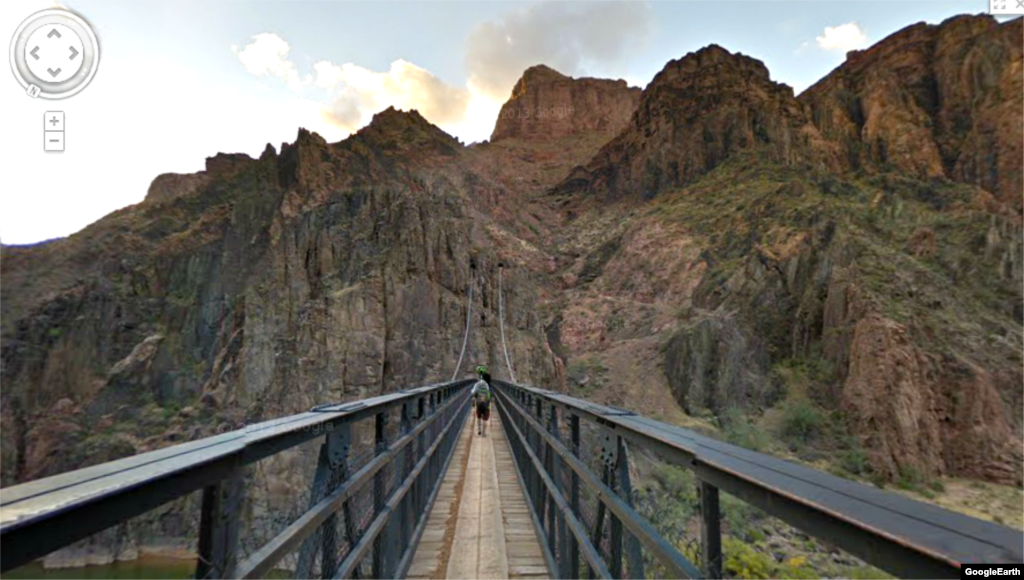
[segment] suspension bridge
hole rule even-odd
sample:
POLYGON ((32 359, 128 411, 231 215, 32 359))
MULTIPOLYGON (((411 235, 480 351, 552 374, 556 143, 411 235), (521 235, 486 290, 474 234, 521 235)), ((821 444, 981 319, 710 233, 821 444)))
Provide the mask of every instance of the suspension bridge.
MULTIPOLYGON (((1024 533, 717 440, 631 412, 517 383, 505 348, 510 381, 493 380, 495 413, 487 436, 476 435, 470 415, 472 379, 458 380, 458 367, 451 381, 408 389, 358 401, 319 406, 307 412, 250 425, 242 429, 34 481, 0 489, 0 574, 172 503, 197 510, 195 578, 720 578, 724 575, 722 491, 782 521, 833 550, 845 552, 900 578, 958 578, 963 564, 1024 562, 1024 533), (686 550, 682 531, 666 529, 655 516, 668 505, 641 505, 633 479, 657 463, 690 472, 696 491, 694 549, 686 550), (304 450, 318 457, 301 496, 289 498, 297 509, 283 510, 258 532, 253 529, 256 472, 262 463, 304 450)), ((661 498, 662 502, 691 501, 682 496, 661 498)))

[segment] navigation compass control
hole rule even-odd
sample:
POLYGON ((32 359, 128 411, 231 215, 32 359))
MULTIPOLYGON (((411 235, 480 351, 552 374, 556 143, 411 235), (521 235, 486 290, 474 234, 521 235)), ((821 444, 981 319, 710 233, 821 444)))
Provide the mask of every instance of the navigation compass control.
POLYGON ((98 66, 99 50, 97 39, 91 27, 82 19, 70 11, 59 9, 49 9, 34 14, 21 23, 12 40, 10 55, 12 71, 29 96, 50 99, 66 98, 80 92, 92 79, 98 66))

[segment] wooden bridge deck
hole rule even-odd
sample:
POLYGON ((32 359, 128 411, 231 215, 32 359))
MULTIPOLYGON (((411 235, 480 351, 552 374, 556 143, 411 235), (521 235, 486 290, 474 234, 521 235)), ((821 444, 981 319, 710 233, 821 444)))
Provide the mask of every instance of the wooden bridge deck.
POLYGON ((491 419, 486 438, 476 434, 472 415, 467 421, 444 479, 408 573, 408 578, 425 579, 487 579, 510 578, 541 579, 551 577, 542 553, 539 537, 531 518, 522 487, 516 473, 508 443, 496 410, 492 410, 491 419))

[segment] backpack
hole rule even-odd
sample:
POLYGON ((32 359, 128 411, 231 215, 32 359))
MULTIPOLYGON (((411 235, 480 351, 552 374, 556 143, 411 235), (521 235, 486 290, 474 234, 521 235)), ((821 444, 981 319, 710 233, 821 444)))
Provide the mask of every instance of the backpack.
POLYGON ((491 394, 488 384, 484 383, 478 387, 475 395, 478 399, 477 400, 478 403, 485 403, 490 404, 491 394))

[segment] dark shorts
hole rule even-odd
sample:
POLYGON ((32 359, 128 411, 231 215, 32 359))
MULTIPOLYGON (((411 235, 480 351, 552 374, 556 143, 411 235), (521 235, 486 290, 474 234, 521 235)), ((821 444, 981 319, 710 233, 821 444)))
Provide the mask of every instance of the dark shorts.
POLYGON ((490 404, 485 402, 481 402, 477 404, 476 410, 477 414, 477 417, 488 422, 490 413, 490 404))

